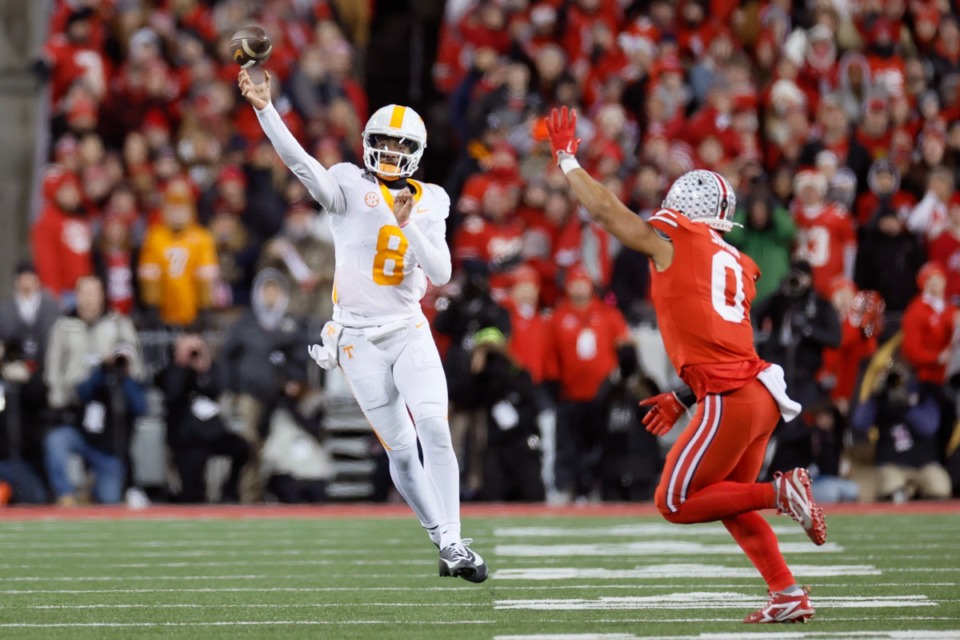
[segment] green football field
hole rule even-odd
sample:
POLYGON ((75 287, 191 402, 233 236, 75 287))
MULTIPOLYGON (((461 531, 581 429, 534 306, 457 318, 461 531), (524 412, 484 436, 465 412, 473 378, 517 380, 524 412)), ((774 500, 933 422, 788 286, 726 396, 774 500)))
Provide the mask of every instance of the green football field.
POLYGON ((618 516, 616 507, 557 516, 542 508, 529 516, 495 516, 495 510, 469 512, 463 526, 494 571, 482 586, 437 576, 436 554, 413 517, 399 517, 397 509, 386 510, 390 517, 350 517, 333 509, 296 513, 297 517, 222 517, 215 511, 186 512, 198 517, 177 517, 176 510, 114 519, 13 519, 0 512, 0 639, 99 639, 158 638, 197 639, 278 638, 404 639, 409 638, 496 639, 500 640, 686 638, 960 639, 960 512, 955 503, 941 513, 828 513, 829 542, 815 548, 793 522, 783 517, 771 517, 782 548, 800 583, 811 585, 818 616, 806 625, 746 626, 739 621, 765 601, 764 585, 720 524, 680 527, 651 516, 618 516))

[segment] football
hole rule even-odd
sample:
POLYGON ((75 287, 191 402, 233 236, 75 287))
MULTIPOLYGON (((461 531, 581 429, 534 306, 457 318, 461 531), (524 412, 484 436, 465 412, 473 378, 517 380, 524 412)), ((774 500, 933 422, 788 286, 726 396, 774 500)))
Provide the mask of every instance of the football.
POLYGON ((243 68, 248 68, 266 62, 272 51, 272 44, 269 37, 260 26, 248 26, 236 32, 232 37, 230 43, 230 52, 233 60, 243 68))

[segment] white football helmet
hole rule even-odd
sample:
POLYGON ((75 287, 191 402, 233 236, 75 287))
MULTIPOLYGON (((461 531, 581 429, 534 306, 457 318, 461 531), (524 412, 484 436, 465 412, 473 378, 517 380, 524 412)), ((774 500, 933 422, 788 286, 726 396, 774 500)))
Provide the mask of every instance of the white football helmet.
POLYGON ((662 203, 662 207, 677 210, 694 222, 701 222, 720 232, 731 231, 736 204, 736 195, 730 183, 723 177, 715 172, 704 170, 694 170, 681 175, 673 184, 662 203))
POLYGON ((362 134, 365 166, 370 171, 385 177, 403 178, 412 176, 416 171, 426 146, 427 133, 422 119, 412 108, 391 104, 378 109, 368 120, 362 134), (378 148, 377 141, 380 136, 392 137, 407 145, 410 149, 409 153, 393 152, 378 148))

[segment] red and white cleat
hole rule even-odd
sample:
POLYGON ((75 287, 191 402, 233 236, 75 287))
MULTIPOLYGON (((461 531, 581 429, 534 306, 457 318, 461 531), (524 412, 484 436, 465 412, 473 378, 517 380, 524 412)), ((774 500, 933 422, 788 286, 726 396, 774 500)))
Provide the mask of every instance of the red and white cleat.
POLYGON ((808 598, 809 588, 804 586, 801 593, 797 595, 788 595, 781 593, 771 594, 767 603, 762 609, 749 615, 744 619, 744 623, 752 624, 759 623, 804 623, 815 616, 815 610, 808 598))
POLYGON ((801 468, 797 468, 783 473, 778 472, 774 474, 774 483, 778 512, 789 516, 801 525, 808 536, 816 545, 822 545, 826 542, 827 534, 826 523, 821 508, 815 501, 812 493, 811 482, 807 471, 801 468))

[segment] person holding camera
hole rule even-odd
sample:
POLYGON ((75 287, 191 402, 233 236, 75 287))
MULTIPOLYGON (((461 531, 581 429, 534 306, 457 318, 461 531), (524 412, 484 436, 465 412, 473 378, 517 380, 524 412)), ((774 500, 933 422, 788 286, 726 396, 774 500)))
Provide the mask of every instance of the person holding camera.
POLYGON ((230 459, 230 471, 219 492, 222 502, 239 502, 238 481, 241 469, 249 457, 249 445, 243 437, 228 430, 220 411, 219 398, 226 385, 222 369, 212 367, 211 351, 205 340, 199 334, 184 334, 177 337, 173 349, 173 360, 157 374, 155 382, 163 394, 166 411, 166 437, 180 481, 179 503, 201 503, 206 501, 205 469, 210 457, 223 455, 230 459))
POLYGON ((135 418, 146 413, 146 392, 140 381, 143 369, 138 337, 129 318, 105 312, 104 291, 101 281, 93 275, 78 279, 76 287, 76 310, 74 314, 60 318, 51 329, 45 364, 49 404, 53 426, 44 439, 45 465, 48 478, 58 504, 69 506, 76 504, 76 490, 68 471, 70 456, 79 455, 95 475, 92 496, 97 502, 108 504, 120 502, 127 475, 129 438, 135 418))
POLYGON ((40 280, 31 262, 21 262, 16 268, 13 296, 0 304, 0 413, 0 480, 8 482, 12 489, 12 501, 23 503, 47 503, 47 491, 43 479, 43 432, 41 419, 46 407, 46 390, 43 380, 43 359, 50 331, 60 314, 59 304, 51 294, 42 290, 40 280))
POLYGON ((837 348, 841 341, 841 328, 837 314, 831 303, 819 295, 813 287, 813 271, 809 263, 803 260, 795 260, 780 286, 772 295, 755 306, 753 312, 754 325, 758 327, 758 353, 762 359, 783 366, 787 383, 795 400, 806 406, 813 406, 822 399, 823 394, 816 380, 816 374, 821 367, 824 348, 837 348))
POLYGON ((258 273, 254 280, 251 307, 228 328, 220 353, 221 366, 225 367, 227 387, 236 397, 235 409, 243 425, 243 435, 251 447, 250 458, 240 477, 240 500, 246 504, 258 502, 262 499, 265 482, 261 474, 261 448, 270 416, 269 410, 291 380, 305 380, 308 360, 306 336, 302 325, 288 313, 290 297, 289 283, 279 270, 268 268, 258 273))
POLYGON ((919 391, 918 375, 902 362, 894 361, 887 368, 869 397, 858 406, 853 413, 851 422, 854 430, 865 433, 875 427, 877 436, 875 462, 877 469, 877 492, 880 499, 901 503, 915 497, 934 499, 948 499, 951 494, 951 479, 940 462, 940 449, 937 439, 941 416, 936 401, 929 397, 924 398, 919 391))
POLYGON ((540 432, 537 424, 538 404, 536 388, 529 373, 519 365, 507 351, 507 338, 498 327, 486 327, 475 333, 470 359, 470 382, 467 388, 466 407, 483 411, 486 417, 485 446, 483 453, 483 480, 481 494, 482 499, 494 501, 518 500, 526 502, 544 501, 545 493, 541 472, 540 432))
MULTIPOLYGON (((758 352, 764 360, 783 366, 786 381, 794 399, 807 408, 820 406, 827 398, 827 393, 816 378, 822 365, 824 350, 840 346, 842 334, 839 318, 831 303, 819 295, 814 288, 812 269, 807 261, 795 260, 776 292, 756 306, 753 313, 754 324, 760 328, 758 335, 758 352)), ((809 463, 813 437, 816 433, 814 415, 809 411, 789 423, 781 421, 770 441, 775 450, 768 472, 785 471, 809 463)))

